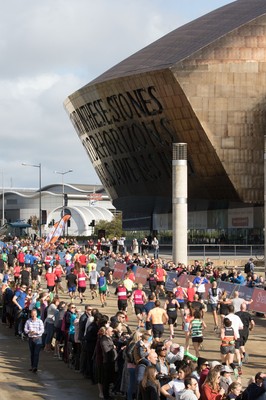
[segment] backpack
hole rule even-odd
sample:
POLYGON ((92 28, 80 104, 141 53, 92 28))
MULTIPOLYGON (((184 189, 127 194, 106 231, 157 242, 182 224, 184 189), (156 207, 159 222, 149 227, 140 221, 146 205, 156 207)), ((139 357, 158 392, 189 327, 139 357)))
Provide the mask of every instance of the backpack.
POLYGON ((250 267, 250 263, 249 262, 245 264, 244 269, 244 273, 248 274, 249 272, 250 274, 251 268, 250 267))

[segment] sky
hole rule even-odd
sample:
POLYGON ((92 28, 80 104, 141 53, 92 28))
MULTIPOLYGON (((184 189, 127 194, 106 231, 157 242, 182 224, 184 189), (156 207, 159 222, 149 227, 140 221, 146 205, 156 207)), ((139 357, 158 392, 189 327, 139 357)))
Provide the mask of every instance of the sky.
POLYGON ((74 170, 64 175, 64 183, 100 184, 100 181, 75 131, 63 106, 64 100, 71 94, 122 60, 173 30, 198 17, 232 2, 232 0, 99 0, 26 0, 2 0, 0 19, 0 163, 0 186, 7 188, 37 188, 39 184, 39 168, 22 166, 22 162, 41 166, 42 186, 62 182, 62 174, 57 174, 53 171, 63 172, 74 170))

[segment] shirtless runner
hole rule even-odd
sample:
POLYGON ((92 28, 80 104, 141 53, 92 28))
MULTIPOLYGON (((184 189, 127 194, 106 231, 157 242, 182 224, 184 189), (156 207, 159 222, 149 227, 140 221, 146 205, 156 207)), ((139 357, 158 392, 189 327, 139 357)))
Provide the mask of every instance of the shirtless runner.
POLYGON ((147 321, 151 322, 152 326, 152 330, 155 341, 159 341, 162 336, 164 332, 164 326, 168 321, 168 316, 166 312, 163 308, 160 308, 161 304, 159 300, 155 300, 155 308, 151 309, 148 314, 147 319, 147 321))

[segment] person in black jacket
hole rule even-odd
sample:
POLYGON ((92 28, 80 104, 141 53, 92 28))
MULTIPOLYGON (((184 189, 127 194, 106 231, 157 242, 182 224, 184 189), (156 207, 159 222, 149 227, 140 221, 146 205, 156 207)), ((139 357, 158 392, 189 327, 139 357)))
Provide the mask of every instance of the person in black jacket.
POLYGON ((144 376, 141 382, 140 387, 139 393, 138 400, 159 400, 160 398, 160 386, 159 382, 156 377, 157 375, 157 371, 155 367, 153 366, 147 366, 145 372, 144 371, 144 376))
POLYGON ((100 340, 100 344, 102 352, 103 361, 102 370, 102 385, 104 400, 110 400, 111 398, 109 390, 110 390, 110 384, 115 382, 115 363, 117 356, 116 349, 112 338, 113 334, 113 328, 109 326, 105 328, 105 333, 101 336, 100 340))
POLYGON ((266 374, 262 373, 263 372, 258 372, 255 376, 255 381, 248 385, 248 386, 243 393, 243 399, 246 400, 251 400, 249 399, 256 400, 266 400, 266 374))

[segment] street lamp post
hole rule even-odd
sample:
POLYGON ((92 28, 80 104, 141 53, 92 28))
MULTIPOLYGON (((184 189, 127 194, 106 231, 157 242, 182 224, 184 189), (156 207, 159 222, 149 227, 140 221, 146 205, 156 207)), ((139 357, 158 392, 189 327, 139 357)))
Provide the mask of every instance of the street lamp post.
POLYGON ((62 216, 64 216, 65 203, 64 198, 65 194, 64 189, 64 176, 69 173, 73 172, 72 168, 71 170, 70 168, 69 170, 61 172, 62 171, 54 171, 54 173, 59 174, 62 176, 62 216))
POLYGON ((4 188, 4 173, 2 170, 2 226, 4 226, 5 222, 5 216, 4 218, 5 210, 4 212, 5 208, 5 202, 4 204, 5 200, 4 197, 5 193, 4 188))
POLYGON ((37 164, 34 164, 22 163, 23 166, 28 166, 32 167, 39 168, 39 233, 40 239, 42 236, 42 227, 41 229, 42 223, 42 205, 41 200, 42 202, 41 195, 41 163, 37 164))

